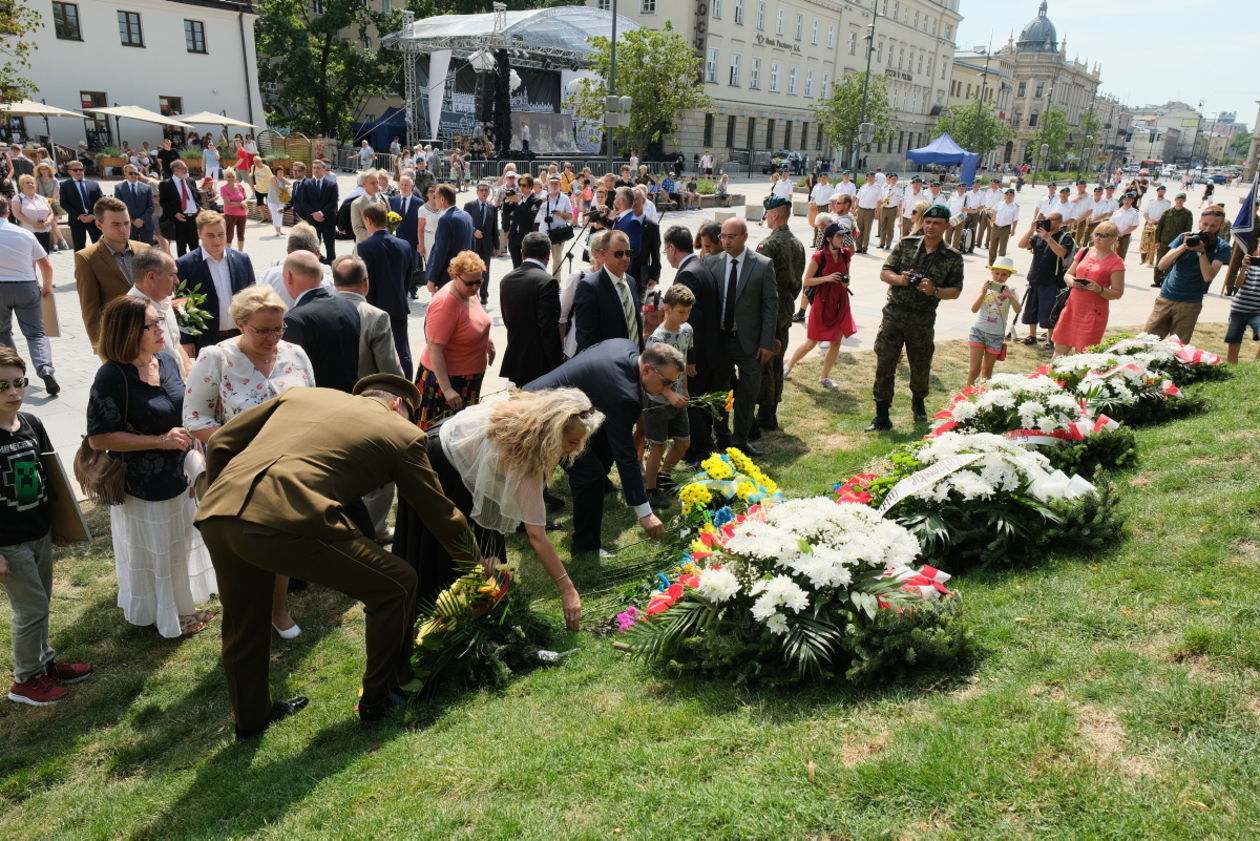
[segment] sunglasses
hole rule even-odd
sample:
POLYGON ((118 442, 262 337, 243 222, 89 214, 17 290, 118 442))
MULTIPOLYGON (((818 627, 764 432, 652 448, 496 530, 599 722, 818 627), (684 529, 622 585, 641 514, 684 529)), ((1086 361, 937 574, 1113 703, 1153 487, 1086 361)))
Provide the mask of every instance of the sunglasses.
POLYGON ((609 255, 617 259, 623 259, 632 256, 633 252, 628 249, 624 250, 616 250, 608 251, 609 255))
POLYGON ((462 282, 471 287, 478 287, 484 283, 482 279, 473 280, 469 280, 462 278, 461 279, 462 282))
POLYGON ((12 382, 0 380, 0 393, 7 392, 11 387, 15 390, 24 390, 29 384, 29 378, 23 377, 13 380, 12 382))

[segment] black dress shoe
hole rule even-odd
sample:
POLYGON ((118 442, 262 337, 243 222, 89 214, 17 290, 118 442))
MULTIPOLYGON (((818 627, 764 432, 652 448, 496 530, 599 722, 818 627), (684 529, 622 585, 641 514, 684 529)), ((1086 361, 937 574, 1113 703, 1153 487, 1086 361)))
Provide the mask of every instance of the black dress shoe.
POLYGON ((750 457, 761 457, 765 452, 747 442, 739 443, 738 442, 733 445, 750 457))
POLYGON ((44 375, 40 375, 45 385, 45 391, 50 396, 56 396, 61 390, 60 386, 52 373, 44 375))
POLYGON ((273 701, 272 708, 266 723, 261 728, 251 729, 243 729, 238 726, 235 730, 235 734, 238 741, 257 737, 267 730, 272 724, 294 715, 309 705, 309 699, 304 696, 298 696, 287 701, 273 701))
POLYGON ((384 720, 390 713, 405 706, 410 698, 400 690, 391 690, 381 697, 371 699, 366 696, 361 697, 358 704, 359 719, 362 724, 373 724, 384 720))

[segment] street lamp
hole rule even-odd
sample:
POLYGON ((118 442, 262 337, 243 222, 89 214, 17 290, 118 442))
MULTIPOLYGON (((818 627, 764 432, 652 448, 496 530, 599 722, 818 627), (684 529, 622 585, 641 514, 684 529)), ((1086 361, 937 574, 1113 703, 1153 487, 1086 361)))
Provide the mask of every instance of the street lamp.
MULTIPOLYGON (((866 122, 869 86, 872 60, 874 50, 875 22, 879 15, 872 9, 872 20, 868 27, 868 33, 865 37, 867 44, 867 60, 863 86, 860 116, 859 136, 855 140, 852 152, 850 168, 854 170, 858 170, 858 158, 863 136, 869 133, 866 122)), ((870 139, 864 141, 869 143, 870 139)))
POLYGON ((1033 186, 1036 186, 1036 178, 1040 173, 1045 161, 1045 159, 1049 152, 1049 144, 1044 143, 1039 146, 1039 153, 1037 170, 1034 174, 1033 182, 1033 186))

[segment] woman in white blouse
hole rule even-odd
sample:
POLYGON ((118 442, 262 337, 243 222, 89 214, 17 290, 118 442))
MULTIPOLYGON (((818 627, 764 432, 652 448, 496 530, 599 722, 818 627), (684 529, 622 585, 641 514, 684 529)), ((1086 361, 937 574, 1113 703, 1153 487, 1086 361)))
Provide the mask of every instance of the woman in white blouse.
MULTIPOLYGON (((230 314, 241 335, 204 348, 189 374, 187 392, 183 405, 184 426, 192 436, 204 443, 227 421, 246 410, 266 402, 290 388, 301 386, 315 387, 315 379, 311 363, 305 351, 299 346, 282 340, 286 306, 271 287, 255 285, 238 292, 231 300, 230 314)), ((288 576, 276 576, 273 597, 273 627, 283 639, 292 639, 300 635, 300 628, 289 615, 287 609, 288 576)))
POLYGON ((426 201, 420 208, 418 214, 418 240, 421 256, 427 261, 430 254, 435 244, 438 221, 442 213, 435 200, 436 190, 436 185, 430 185, 426 191, 426 201))

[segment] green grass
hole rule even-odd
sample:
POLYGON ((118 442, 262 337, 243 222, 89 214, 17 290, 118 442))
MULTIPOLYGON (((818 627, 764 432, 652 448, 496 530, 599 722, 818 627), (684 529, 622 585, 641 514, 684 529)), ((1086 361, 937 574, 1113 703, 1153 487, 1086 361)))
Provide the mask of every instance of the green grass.
MULTIPOLYGON (((58 554, 53 643, 68 657, 93 661, 98 673, 53 709, 0 705, 0 838, 111 839, 251 838, 710 839, 1255 838, 1260 819, 1260 604, 1255 596, 1260 559, 1257 412, 1260 368, 1249 362, 1231 380, 1203 385, 1211 411, 1138 433, 1139 464, 1116 475, 1128 524, 1124 541, 1096 556, 1057 555, 1018 571, 982 570, 954 579, 978 653, 970 672, 857 692, 838 686, 750 692, 712 682, 678 681, 626 658, 607 639, 585 633, 561 636, 558 647, 582 649, 559 666, 518 677, 505 690, 441 698, 416 709, 410 724, 360 732, 351 711, 362 663, 362 608, 335 594, 314 589, 293 599, 303 637, 275 647, 273 685, 278 695, 308 693, 312 706, 252 744, 234 744, 215 631, 174 643, 125 625, 116 607, 109 537, 58 554)), ((796 370, 782 415, 788 432, 764 438, 767 468, 790 494, 821 493, 897 443, 923 434, 909 423, 902 371, 893 433, 867 437, 871 359, 860 353, 837 364, 838 393, 818 387, 814 356, 796 370)), ((574 570, 590 624, 623 605, 621 592, 654 564, 627 512, 610 503, 607 534, 620 534, 618 559, 574 570)), ((938 349, 932 402, 939 405, 965 378, 961 347, 938 349)), ((527 561, 525 583, 554 611, 550 585, 527 561)), ((1000 370, 1030 370, 1040 357, 1020 346, 1000 370)), ((1222 330, 1208 327, 1196 337, 1216 348, 1222 330)), ((106 536, 109 518, 95 510, 92 528, 106 536)), ((0 621, 0 651, 8 648, 8 623, 0 621)))

